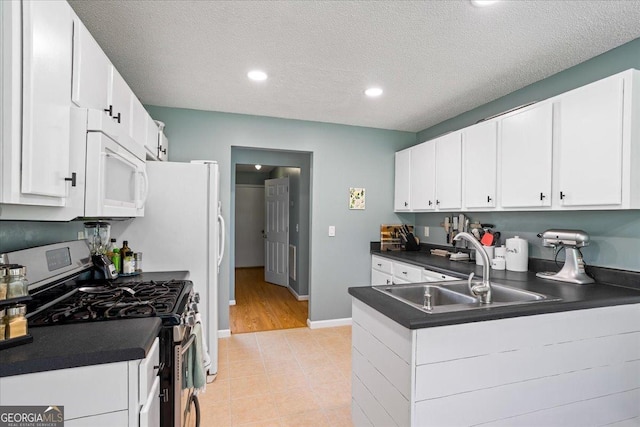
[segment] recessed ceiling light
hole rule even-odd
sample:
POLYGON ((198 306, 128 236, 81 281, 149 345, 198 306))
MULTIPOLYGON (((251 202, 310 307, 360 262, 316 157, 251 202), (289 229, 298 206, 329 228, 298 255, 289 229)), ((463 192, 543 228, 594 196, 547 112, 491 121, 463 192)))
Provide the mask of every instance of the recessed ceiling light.
POLYGON ((381 95, 382 95, 383 91, 381 88, 376 87, 372 87, 365 90, 365 94, 370 97, 377 97, 381 95))
POLYGON ((258 164, 256 164, 255 167, 256 170, 260 170, 262 167, 262 165, 258 164))
POLYGON ((260 70, 253 70, 247 73, 247 75, 249 79, 256 81, 262 81, 266 80, 268 76, 267 75, 266 73, 260 70))
POLYGON ((471 2, 474 6, 481 7, 489 6, 494 4, 498 2, 498 0, 471 0, 471 2))

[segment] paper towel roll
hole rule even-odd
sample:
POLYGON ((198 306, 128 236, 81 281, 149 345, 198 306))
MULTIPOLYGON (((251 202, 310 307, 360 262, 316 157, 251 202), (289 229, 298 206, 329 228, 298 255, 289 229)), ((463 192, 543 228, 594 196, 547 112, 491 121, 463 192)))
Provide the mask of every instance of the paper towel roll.
POLYGON ((528 244, 527 240, 515 236, 514 238, 506 239, 506 269, 510 271, 520 272, 524 272, 528 271, 528 244))

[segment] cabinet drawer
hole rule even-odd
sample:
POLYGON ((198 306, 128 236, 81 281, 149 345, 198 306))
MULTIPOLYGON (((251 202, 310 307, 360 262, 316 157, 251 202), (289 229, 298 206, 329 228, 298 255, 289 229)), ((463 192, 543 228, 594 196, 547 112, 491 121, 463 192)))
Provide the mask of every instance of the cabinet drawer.
POLYGON ((139 367, 139 398, 138 400, 140 405, 144 405, 148 398, 149 393, 154 384, 154 381, 158 375, 159 365, 159 339, 156 338, 146 358, 141 361, 139 367))
POLYGON ((451 276, 447 275, 437 272, 429 270, 423 270, 422 273, 422 277, 423 281, 427 282, 448 281, 455 280, 459 280, 461 279, 451 276))
POLYGON ((374 269, 385 273, 392 274, 393 274, 393 266, 392 268, 393 263, 391 260, 376 256, 372 256, 372 269, 374 269))
POLYGON ((413 283, 422 281, 422 268, 402 263, 394 262, 393 265, 393 273, 394 277, 413 283))

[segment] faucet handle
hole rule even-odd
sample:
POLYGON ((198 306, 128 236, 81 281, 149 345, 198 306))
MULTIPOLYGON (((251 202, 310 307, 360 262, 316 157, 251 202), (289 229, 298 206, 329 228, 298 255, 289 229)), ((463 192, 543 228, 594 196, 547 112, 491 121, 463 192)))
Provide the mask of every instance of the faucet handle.
POLYGON ((474 294, 473 289, 472 280, 474 276, 474 272, 471 272, 468 278, 468 286, 469 290, 472 294, 472 295, 474 294))

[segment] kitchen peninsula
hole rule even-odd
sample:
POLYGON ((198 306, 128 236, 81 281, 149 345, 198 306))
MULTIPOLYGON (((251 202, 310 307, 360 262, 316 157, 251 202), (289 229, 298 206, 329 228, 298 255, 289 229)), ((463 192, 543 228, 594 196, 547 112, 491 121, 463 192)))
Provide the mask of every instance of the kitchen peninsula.
MULTIPOLYGON (((640 290, 601 283, 583 286, 538 279, 533 272, 522 273, 499 271, 491 277, 494 282, 560 299, 554 301, 431 314, 393 298, 371 287, 351 288, 353 316, 353 355, 352 412, 355 425, 371 425, 434 426, 487 424, 492 425, 600 425, 636 419, 640 414, 640 290)), ((461 278, 473 271, 479 277, 483 272, 473 264, 454 262, 425 253, 373 252, 375 257, 461 278)), ((637 280, 637 274, 631 273, 630 283, 637 280)))

